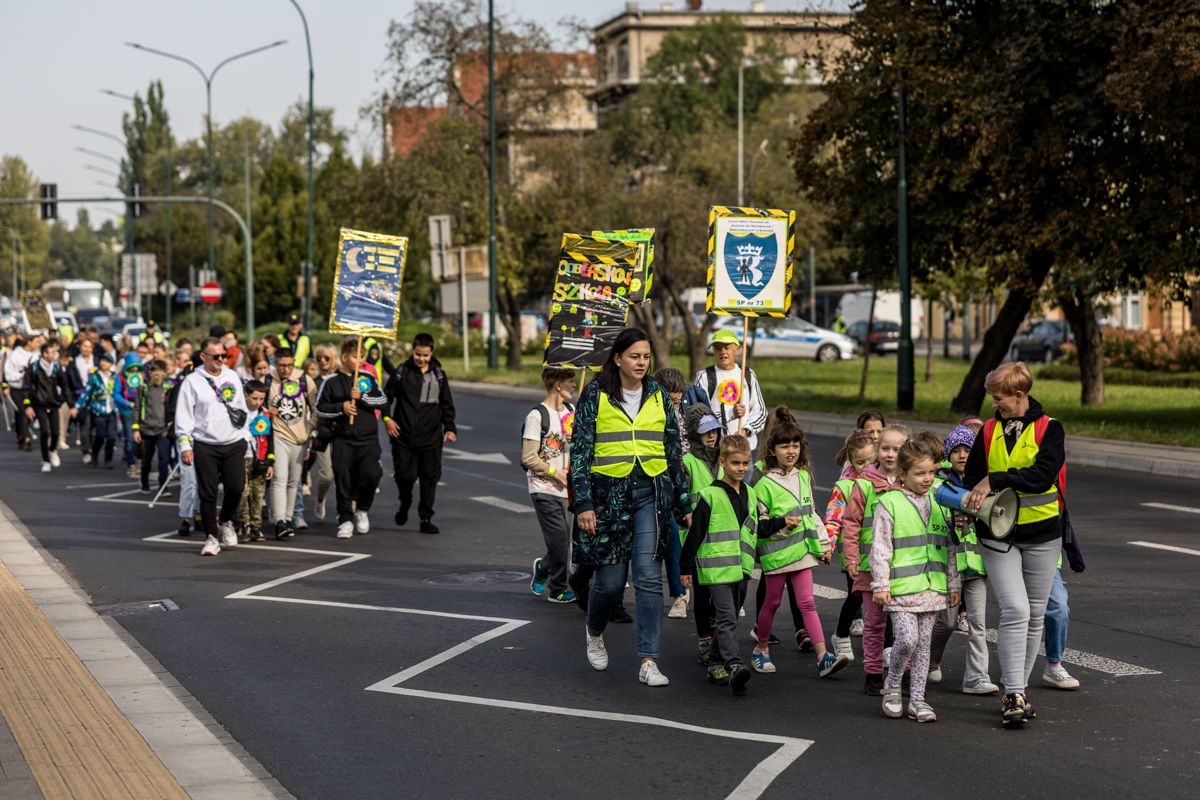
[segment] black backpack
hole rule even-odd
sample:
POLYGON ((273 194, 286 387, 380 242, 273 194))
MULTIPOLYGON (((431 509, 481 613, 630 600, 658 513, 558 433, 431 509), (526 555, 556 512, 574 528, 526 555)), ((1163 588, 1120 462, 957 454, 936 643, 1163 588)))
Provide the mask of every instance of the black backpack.
MULTIPOLYGON (((549 412, 544 404, 540 403, 534 409, 540 412, 540 426, 539 449, 544 446, 545 440, 550 428, 550 417, 549 412)), ((574 413, 575 408, 574 404, 565 401, 564 406, 565 411, 574 413)), ((524 441, 524 423, 522 423, 520 434, 522 441, 524 441)), ((525 469, 518 461, 518 465, 524 473, 525 469)))

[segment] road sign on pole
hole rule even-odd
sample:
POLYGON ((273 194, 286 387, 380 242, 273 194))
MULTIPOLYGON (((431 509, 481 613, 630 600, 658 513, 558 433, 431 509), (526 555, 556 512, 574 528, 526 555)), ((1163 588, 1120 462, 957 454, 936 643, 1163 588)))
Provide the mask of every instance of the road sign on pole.
POLYGON ((223 289, 217 282, 208 282, 201 287, 199 293, 202 300, 209 304, 215 304, 223 297, 223 289))

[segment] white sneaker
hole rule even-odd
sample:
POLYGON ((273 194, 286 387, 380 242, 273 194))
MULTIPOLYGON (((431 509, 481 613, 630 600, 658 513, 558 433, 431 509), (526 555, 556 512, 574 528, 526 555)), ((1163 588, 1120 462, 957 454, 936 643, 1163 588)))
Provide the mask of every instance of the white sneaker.
POLYGON ((850 635, 856 637, 860 637, 863 635, 864 627, 864 620, 860 619, 856 619, 852 621, 850 628, 850 635))
POLYGON ((639 673, 639 681, 650 687, 659 687, 669 685, 669 679, 661 673, 655 661, 647 661, 642 664, 639 673))
POLYGON ((309 484, 305 484, 302 488, 302 496, 306 497, 311 496, 311 489, 309 484))
POLYGON ((1060 665, 1057 669, 1053 670, 1049 668, 1045 669, 1042 677, 1043 681, 1052 685, 1060 689, 1074 689, 1080 687, 1080 682, 1074 678, 1060 665))
POLYGON ((51 472, 52 467, 50 462, 42 462, 41 471, 43 473, 47 473, 51 472))
POLYGON ((589 662, 593 668, 599 671, 606 669, 609 661, 605 645, 603 639, 603 635, 597 636, 593 636, 587 631, 585 626, 585 633, 587 641, 586 650, 587 657, 589 662))
POLYGON ((82 458, 83 464, 87 465, 92 463, 93 459, 90 453, 84 452, 82 458))
POLYGON ((927 678, 927 682, 935 684, 942 682, 942 672, 939 665, 933 665, 931 668, 927 678))
POLYGON ((353 537, 355 525, 350 520, 339 524, 335 538, 342 539, 349 539, 353 537))
POLYGON ((885 647, 883 653, 883 659, 882 659, 885 672, 886 673, 890 664, 890 657, 892 649, 891 647, 885 647))
POLYGON ((208 536, 201 552, 201 556, 214 556, 220 553, 221 549, 221 545, 215 537, 208 536))
POLYGON ((65 451, 70 449, 70 447, 66 441, 59 441, 57 445, 57 449, 61 451, 65 451))
POLYGON ((49 455, 49 462, 52 467, 57 468, 61 466, 61 461, 60 457, 56 451, 51 451, 49 455))
POLYGON ((834 633, 831 638, 834 652, 837 655, 846 657, 847 661, 854 662, 855 658, 852 642, 848 637, 844 639, 839 637, 834 633))
POLYGON ((688 599, 688 595, 686 594, 676 598, 673 602, 672 606, 667 616, 673 619, 683 619, 687 617, 688 599))
POLYGON ((357 533, 362 534, 368 533, 370 529, 370 525, 367 511, 356 511, 354 519, 354 528, 357 533))
POLYGON ((221 544, 224 548, 231 549, 235 549, 238 544, 237 534, 231 521, 230 522, 219 523, 218 527, 221 534, 221 544))
POLYGON ((324 498, 318 499, 315 505, 315 516, 317 520, 324 520, 326 515, 326 502, 324 498))
POLYGON ((998 694, 1000 690, 998 686, 985 679, 974 685, 970 686, 964 685, 962 689, 963 693, 975 695, 985 695, 998 694))
POLYGON ((746 616, 745 609, 743 608, 739 608, 739 612, 738 614, 739 618, 743 618, 746 616))

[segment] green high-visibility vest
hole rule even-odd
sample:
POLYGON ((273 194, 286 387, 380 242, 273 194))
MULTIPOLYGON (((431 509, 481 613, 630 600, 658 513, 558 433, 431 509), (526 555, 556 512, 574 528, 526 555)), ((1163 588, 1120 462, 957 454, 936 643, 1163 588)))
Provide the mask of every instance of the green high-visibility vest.
POLYGON ((385 382, 385 377, 383 371, 383 360, 382 347, 374 337, 369 337, 363 341, 362 351, 364 358, 375 370, 376 375, 381 385, 385 382), (373 362, 366 359, 372 347, 379 347, 380 357, 373 362))
MULTIPOLYGON (((717 479, 721 479, 724 470, 718 465, 718 471, 715 479, 707 464, 689 452, 684 455, 682 461, 689 480, 689 498, 690 508, 694 510, 695 505, 698 499, 700 490, 712 484, 717 479)), ((680 540, 681 544, 686 541, 687 529, 680 528, 680 540)))
POLYGON ((893 596, 914 594, 928 590, 947 594, 947 581, 949 533, 946 513, 938 503, 932 501, 929 523, 925 525, 914 503, 901 490, 883 493, 877 501, 885 506, 895 522, 893 533, 893 550, 890 573, 890 591, 893 596))
POLYGON ((599 394, 599 410, 596 423, 595 446, 591 466, 593 472, 606 476, 619 478, 628 476, 637 461, 648 476, 655 477, 667 469, 664 442, 666 418, 662 392, 655 392, 644 402, 635 419, 631 421, 622 407, 602 390, 599 394))
MULTIPOLYGON (((854 485, 858 479, 843 478, 835 482, 835 486, 841 491, 845 502, 848 502, 854 485)), ((846 571, 845 560, 842 545, 842 529, 839 525, 837 541, 834 544, 838 551, 839 567, 844 573, 846 571)))
MULTIPOLYGON (((988 450, 988 472, 1005 472, 1011 468, 1021 469, 1033 466, 1039 450, 1035 435, 1035 425, 1026 425, 1014 446, 1013 453, 1009 453, 1005 440, 1002 425, 996 424, 993 431, 993 437, 988 450)), ((1052 485, 1045 492, 1037 493, 1017 492, 1020 503, 1017 521, 1018 525, 1037 522, 1053 518, 1059 515, 1058 495, 1058 485, 1052 485)))
POLYGON ((297 368, 302 368, 304 362, 311 352, 311 341, 309 336, 305 334, 300 334, 296 339, 294 347, 285 335, 282 342, 293 350, 295 364, 297 368))
POLYGON ((956 549, 956 564, 959 572, 964 578, 979 577, 986 577, 986 572, 973 522, 969 522, 965 533, 960 532, 960 542, 956 549))
POLYGON ((866 499, 863 518, 859 536, 860 553, 859 558, 859 571, 870 572, 869 558, 873 539, 874 510, 882 495, 875 492, 874 485, 869 479, 858 479, 856 480, 866 499))
POLYGON ((765 505, 768 517, 799 517, 802 523, 795 529, 789 532, 785 527, 775 534, 776 538, 759 538, 756 547, 756 554, 764 572, 769 572, 785 567, 802 559, 810 553, 819 558, 824 552, 819 533, 821 520, 814 512, 809 472, 802 469, 799 473, 800 498, 793 495, 790 490, 780 485, 768 472, 754 487, 760 502, 765 505))
POLYGON ((752 573, 757 535, 757 496, 753 487, 746 484, 749 512, 744 523, 740 525, 724 487, 713 484, 702 489, 699 494, 709 504, 711 511, 708 528, 696 554, 696 572, 699 582, 704 584, 736 583, 752 573))

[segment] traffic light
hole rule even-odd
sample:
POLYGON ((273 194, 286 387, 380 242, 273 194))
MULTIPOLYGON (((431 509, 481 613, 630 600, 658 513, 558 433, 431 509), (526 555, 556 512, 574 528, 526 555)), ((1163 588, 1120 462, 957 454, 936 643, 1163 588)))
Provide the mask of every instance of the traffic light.
MULTIPOLYGON (((135 201, 128 203, 130 218, 137 219, 146 215, 146 207, 144 203, 135 201)), ((145 189, 144 184, 134 182, 131 186, 130 195, 134 197, 141 197, 145 195, 145 189)))
POLYGON ((52 202, 57 196, 57 184, 41 184, 40 189, 40 196, 43 201, 40 205, 40 218, 43 220, 57 220, 57 202, 52 202))

